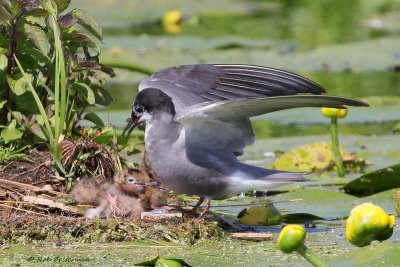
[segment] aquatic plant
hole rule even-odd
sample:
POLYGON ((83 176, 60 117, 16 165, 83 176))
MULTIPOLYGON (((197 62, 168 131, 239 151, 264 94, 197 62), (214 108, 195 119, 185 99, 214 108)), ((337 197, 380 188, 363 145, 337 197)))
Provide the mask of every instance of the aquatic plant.
POLYGON ((380 207, 371 203, 364 203, 359 205, 352 209, 350 215, 346 221, 346 238, 349 242, 355 246, 360 247, 368 245, 375 240, 382 241, 390 238, 393 232, 394 222, 394 215, 389 215, 380 207))
POLYGON ((315 266, 320 267, 326 267, 327 265, 323 262, 313 253, 305 246, 304 242, 306 235, 304 228, 298 225, 293 225, 289 224, 284 227, 280 233, 278 240, 278 247, 282 252, 287 253, 297 252, 315 266))
POLYGON ((338 132, 337 119, 346 117, 347 113, 347 109, 343 109, 329 108, 324 107, 321 109, 323 115, 331 119, 330 131, 331 135, 332 143, 332 148, 335 158, 336 166, 339 177, 344 177, 345 175, 345 171, 342 158, 340 152, 340 147, 338 137, 338 132))

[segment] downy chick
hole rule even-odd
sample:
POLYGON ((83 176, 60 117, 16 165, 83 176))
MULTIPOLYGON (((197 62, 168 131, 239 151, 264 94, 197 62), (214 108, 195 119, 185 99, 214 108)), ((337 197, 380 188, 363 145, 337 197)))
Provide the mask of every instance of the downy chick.
POLYGON ((133 170, 124 171, 114 177, 115 184, 118 184, 123 192, 131 196, 134 196, 140 198, 142 207, 146 210, 156 209, 164 205, 166 201, 166 195, 165 191, 155 187, 149 186, 149 183, 156 182, 156 180, 148 175, 146 172, 132 169, 133 170))
POLYGON ((71 198, 80 204, 84 204, 96 206, 96 208, 90 208, 86 210, 85 217, 92 218, 99 216, 103 218, 107 218, 112 216, 121 217, 128 217, 132 219, 139 219, 143 208, 140 200, 138 197, 127 194, 121 188, 120 184, 98 181, 91 179, 83 179, 75 184, 75 185, 70 193, 71 198))

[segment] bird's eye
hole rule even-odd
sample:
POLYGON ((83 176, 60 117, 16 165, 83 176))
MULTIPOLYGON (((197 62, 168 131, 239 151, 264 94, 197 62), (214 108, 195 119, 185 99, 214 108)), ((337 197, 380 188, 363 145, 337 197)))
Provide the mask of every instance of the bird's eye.
POLYGON ((145 113, 144 112, 144 108, 140 106, 139 106, 135 108, 135 112, 139 114, 145 113))
POLYGON ((132 176, 128 176, 130 177, 127 177, 126 181, 129 183, 135 183, 136 181, 132 176))

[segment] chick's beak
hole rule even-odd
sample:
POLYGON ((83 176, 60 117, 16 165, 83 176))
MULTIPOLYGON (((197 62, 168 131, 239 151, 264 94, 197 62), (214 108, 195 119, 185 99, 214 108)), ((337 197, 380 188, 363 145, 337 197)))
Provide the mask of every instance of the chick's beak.
POLYGON ((141 115, 139 115, 134 112, 131 113, 131 118, 127 119, 127 124, 123 131, 122 136, 125 140, 127 138, 136 126, 140 123, 139 121, 141 117, 141 115))

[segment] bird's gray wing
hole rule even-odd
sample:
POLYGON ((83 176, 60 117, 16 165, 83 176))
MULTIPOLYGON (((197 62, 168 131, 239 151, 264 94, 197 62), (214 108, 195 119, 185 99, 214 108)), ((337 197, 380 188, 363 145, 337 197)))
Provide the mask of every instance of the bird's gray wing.
MULTIPOLYGON (((216 155, 223 158, 228 158, 234 160, 235 156, 239 155, 243 150, 245 146, 251 144, 251 142, 246 142, 246 136, 243 131, 239 122, 247 120, 251 117, 279 110, 297 107, 324 107, 345 108, 345 105, 350 106, 368 106, 368 104, 362 101, 342 97, 313 95, 296 95, 292 96, 269 97, 243 100, 232 100, 215 103, 202 103, 188 108, 177 114, 175 120, 182 124, 185 130, 186 143, 194 150, 198 149, 205 153, 203 158, 207 161, 205 154, 216 155)), ((210 159, 210 164, 213 164, 210 159)))
POLYGON ((143 80, 139 86, 139 91, 148 88, 156 88, 162 91, 171 97, 177 112, 189 106, 210 101, 214 102, 274 96, 291 95, 302 93, 320 94, 326 92, 321 86, 314 82, 305 78, 289 72, 266 67, 247 65, 225 65, 197 64, 195 65, 184 65, 165 69, 158 72, 143 80))
POLYGON ((276 111, 286 109, 301 107, 320 107, 347 108, 344 106, 368 106, 368 104, 359 100, 336 96, 306 95, 293 95, 291 96, 286 96, 268 97, 252 99, 245 99, 222 101, 216 103, 212 102, 201 103, 187 108, 178 113, 177 112, 176 120, 183 123, 194 118, 198 119, 202 118, 220 120, 227 122, 248 118, 276 111))
MULTIPOLYGON (((219 103, 231 100, 239 100, 257 98, 262 98, 283 95, 292 95, 300 93, 305 93, 320 94, 326 92, 321 86, 310 80, 292 73, 272 68, 248 65, 225 65, 198 64, 194 65, 185 65, 164 69, 143 80, 139 86, 139 91, 149 88, 157 88, 170 96, 174 104, 177 113, 181 113, 185 109, 199 105, 214 103, 219 103)), ((232 126, 236 126, 239 130, 235 138, 231 137, 228 142, 238 148, 234 155, 240 155, 243 151, 244 146, 252 144, 255 140, 255 136, 249 118, 237 119, 231 121, 232 126)))

